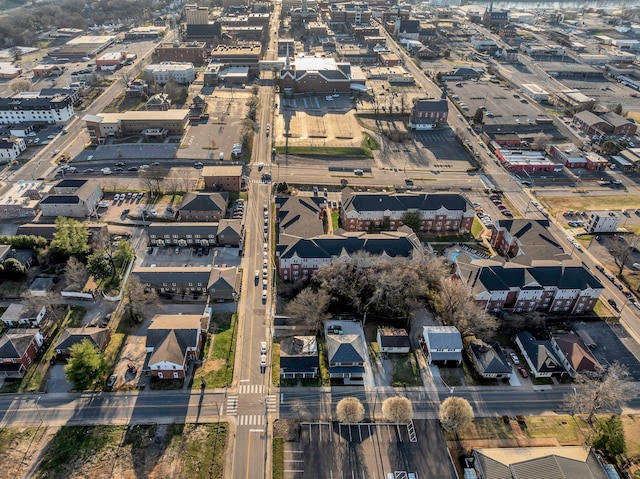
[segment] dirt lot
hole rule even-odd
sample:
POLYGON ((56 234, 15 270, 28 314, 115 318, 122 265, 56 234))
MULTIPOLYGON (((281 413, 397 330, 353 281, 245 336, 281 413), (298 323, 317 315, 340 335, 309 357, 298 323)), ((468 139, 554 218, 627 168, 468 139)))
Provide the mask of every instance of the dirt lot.
POLYGON ((38 450, 38 446, 45 434, 47 428, 39 428, 32 427, 28 428, 14 428, 0 429, 0 448, 3 452, 3 466, 0 470, 0 479, 15 479, 22 476, 26 471, 29 464, 33 459, 38 450))
MULTIPOLYGON (((224 473, 224 454, 226 447, 227 423, 204 425, 141 425, 128 428, 116 426, 63 427, 50 437, 38 464, 31 465, 34 471, 29 477, 53 479, 60 478, 82 478, 103 479, 110 478, 127 479, 139 477, 152 478, 222 478, 224 473)), ((15 478, 15 473, 1 476, 15 478)))

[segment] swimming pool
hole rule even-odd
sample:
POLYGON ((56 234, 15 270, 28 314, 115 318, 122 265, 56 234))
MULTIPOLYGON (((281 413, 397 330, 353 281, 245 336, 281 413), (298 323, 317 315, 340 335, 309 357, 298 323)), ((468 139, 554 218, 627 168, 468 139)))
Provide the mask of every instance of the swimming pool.
POLYGON ((457 257, 464 252, 468 253, 471 258, 474 259, 483 259, 482 257, 476 254, 472 253, 468 251, 457 250, 449 254, 451 260, 455 262, 457 261, 457 257))

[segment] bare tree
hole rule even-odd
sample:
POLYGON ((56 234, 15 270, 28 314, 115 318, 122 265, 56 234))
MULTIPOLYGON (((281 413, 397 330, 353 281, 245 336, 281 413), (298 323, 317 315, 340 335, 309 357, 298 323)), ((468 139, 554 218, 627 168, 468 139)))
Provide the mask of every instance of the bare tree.
POLYGON ((155 193, 159 194, 162 189, 162 184, 167 176, 169 172, 161 166, 151 166, 150 168, 143 170, 139 170, 139 177, 143 180, 145 184, 148 188, 151 196, 155 193))
POLYGON ((23 92, 30 91, 32 87, 32 85, 30 81, 25 79, 20 79, 14 81, 10 83, 10 88, 13 93, 19 93, 23 92))
POLYGON ((62 317, 60 308, 59 307, 60 299, 56 293, 48 292, 41 296, 34 296, 28 293, 22 294, 22 302, 30 314, 35 317, 44 306, 47 315, 57 322, 62 317))
POLYGON ((454 434, 457 439, 460 432, 467 428, 473 422, 474 416, 473 408, 466 399, 459 397, 452 396, 445 399, 441 404, 439 411, 439 419, 443 428, 447 431, 454 434))
POLYGON ((154 291, 147 290, 145 286, 140 281, 138 277, 134 275, 130 275, 127 281, 124 293, 124 296, 127 301, 131 319, 135 321, 142 321, 145 307, 158 302, 159 300, 157 293, 154 291))
POLYGON ((635 235, 628 237, 624 237, 620 236, 612 241, 609 251, 618 269, 618 276, 622 275, 625 266, 627 266, 633 256, 633 252, 640 245, 640 237, 635 235))
POLYGON ((183 169, 182 174, 182 176, 183 192, 186 193, 192 190, 192 186, 191 183, 193 178, 192 173, 193 173, 191 170, 187 169, 183 169))
POLYGON ((443 321, 447 324, 456 327, 463 336, 470 336, 474 335, 483 339, 490 337, 498 328, 498 324, 496 319, 476 304, 470 290, 464 283, 457 279, 453 278, 443 278, 440 283, 440 287, 435 299, 435 306, 443 321))
POLYGON ((291 302, 287 304, 286 311, 290 317, 297 320, 299 324, 306 328, 314 330, 317 335, 322 332, 324 321, 329 318, 327 311, 331 299, 327 293, 323 290, 314 291, 311 287, 307 287, 298 294, 291 302))
POLYGON ((72 256, 67 261, 65 269, 65 277, 68 287, 72 289, 82 289, 86 283, 88 276, 88 272, 86 266, 76 258, 72 256))
POLYGON ((632 384, 628 382, 629 372, 625 365, 615 362, 602 372, 600 376, 591 376, 584 374, 578 374, 574 383, 574 392, 564 396, 563 401, 565 407, 575 414, 587 414, 587 423, 592 424, 597 413, 604 410, 613 411, 618 411, 632 395, 632 384))
POLYGON ((539 133, 533 140, 531 143, 531 148, 537 150, 545 150, 548 145, 552 142, 553 138, 552 136, 547 134, 539 133))
POLYGON ((396 396, 385 399, 382 404, 382 412, 384 417, 390 422, 398 424, 407 424, 413 420, 413 410, 411 401, 405 397, 396 396))
POLYGON ((359 399, 355 397, 346 397, 339 401, 336 407, 336 415, 339 422, 344 423, 358 423, 362 421, 364 417, 364 407, 359 399))
POLYGON ((170 174, 166 179, 165 182, 167 189, 168 193, 175 197, 180 190, 180 178, 174 174, 170 174))

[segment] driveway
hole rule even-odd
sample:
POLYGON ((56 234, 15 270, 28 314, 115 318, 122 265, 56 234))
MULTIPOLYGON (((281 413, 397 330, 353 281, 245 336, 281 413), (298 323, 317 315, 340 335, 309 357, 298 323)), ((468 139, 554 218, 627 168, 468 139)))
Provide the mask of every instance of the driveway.
POLYGON ((46 385, 46 393, 66 393, 72 390, 73 386, 67 379, 64 370, 66 362, 62 361, 58 361, 48 369, 48 379, 46 385))

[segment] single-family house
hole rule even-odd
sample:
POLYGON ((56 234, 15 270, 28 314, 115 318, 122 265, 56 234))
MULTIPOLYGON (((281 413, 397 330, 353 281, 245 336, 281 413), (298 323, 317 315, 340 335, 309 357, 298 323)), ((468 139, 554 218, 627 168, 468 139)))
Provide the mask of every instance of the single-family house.
POLYGON ((586 345, 578 334, 561 334, 553 335, 551 339, 551 345, 565 368, 572 377, 575 377, 577 373, 594 374, 600 373, 603 369, 602 365, 598 361, 591 353, 586 345))
POLYGON ((26 144, 23 138, 13 137, 15 138, 4 139, 0 140, 0 163, 7 163, 17 158, 20 154, 26 150, 26 144))
POLYGON ((107 345, 111 336, 111 331, 109 328, 89 327, 82 327, 78 328, 67 328, 63 330, 54 348, 58 356, 69 356, 71 347, 82 342, 82 341, 87 340, 95 346, 99 352, 103 352, 107 345))
POLYGON ((408 333, 405 329, 383 326, 385 327, 378 327, 377 332, 377 341, 380 353, 408 353, 410 349, 410 345, 408 333))
POLYGON ((181 315, 155 315, 147 331, 146 342, 146 350, 149 355, 148 367, 153 377, 160 379, 183 379, 189 366, 189 362, 197 359, 203 340, 202 326, 203 316, 199 315, 181 315))
POLYGON ((362 385, 364 380, 365 370, 365 359, 366 351, 363 342, 363 336, 356 331, 358 327, 354 324, 343 322, 336 324, 328 321, 325 325, 325 334, 329 367, 329 375, 331 379, 341 379, 345 385, 350 385, 355 384, 362 385))
POLYGON ((512 376, 513 371, 500 346, 496 341, 487 343, 480 340, 474 340, 469 343, 468 352, 475 369, 482 378, 489 379, 508 379, 512 376))
POLYGON ((15 378, 19 379, 23 377, 30 366, 35 360, 43 344, 44 340, 38 328, 15 328, 8 330, 5 334, 0 337, 0 377, 15 378))
POLYGON ((7 327, 24 326, 22 327, 30 326, 34 327, 40 324, 46 313, 46 309, 44 306, 38 311, 29 310, 23 303, 11 303, 0 317, 0 321, 7 327))
POLYGON ((190 192, 185 194, 178 209, 179 219, 183 221, 199 222, 218 221, 225 216, 228 199, 228 192, 200 193, 190 192))
POLYGON ((433 361, 446 363, 455 362, 459 365, 462 361, 462 351, 463 347, 462 340, 460 333, 454 326, 424 326, 421 341, 421 345, 430 365, 433 361))
POLYGON ((516 334, 516 342, 526 361, 532 373, 535 378, 546 377, 550 377, 553 375, 559 375, 566 374, 567 371, 562 364, 562 361, 549 340, 536 340, 532 334, 526 331, 516 334))
POLYGON ((293 336, 282 340, 280 344, 280 374, 283 379, 297 379, 316 378, 319 370, 319 358, 318 354, 317 341, 315 336, 293 336))

